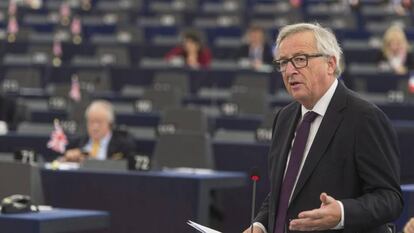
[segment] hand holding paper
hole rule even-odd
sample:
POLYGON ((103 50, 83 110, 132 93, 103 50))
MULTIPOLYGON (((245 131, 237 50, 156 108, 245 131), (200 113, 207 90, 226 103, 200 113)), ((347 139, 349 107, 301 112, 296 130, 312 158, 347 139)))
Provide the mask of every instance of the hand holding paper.
POLYGON ((190 220, 188 220, 187 223, 189 225, 196 229, 200 232, 205 233, 222 233, 218 231, 212 229, 199 224, 194 222, 190 220))

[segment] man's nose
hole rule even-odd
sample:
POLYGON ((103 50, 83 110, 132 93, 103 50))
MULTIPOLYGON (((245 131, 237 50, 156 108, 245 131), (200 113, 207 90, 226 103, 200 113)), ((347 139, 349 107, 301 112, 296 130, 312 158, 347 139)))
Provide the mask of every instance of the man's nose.
POLYGON ((297 72, 297 70, 293 64, 293 62, 291 61, 289 61, 286 66, 286 71, 285 69, 286 74, 291 74, 297 72))

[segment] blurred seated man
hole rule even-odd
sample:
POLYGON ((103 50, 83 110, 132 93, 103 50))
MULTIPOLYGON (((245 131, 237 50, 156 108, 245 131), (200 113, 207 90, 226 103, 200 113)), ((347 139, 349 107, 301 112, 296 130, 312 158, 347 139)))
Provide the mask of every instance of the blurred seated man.
POLYGON ((114 116, 114 111, 112 105, 108 102, 104 100, 96 100, 91 103, 86 110, 85 113, 87 128, 87 135, 77 139, 69 144, 62 160, 69 162, 80 162, 87 158, 100 160, 111 159, 113 160, 126 159, 134 155, 135 151, 135 144, 133 138, 131 137, 125 132, 113 130, 114 116))
POLYGON ((165 59, 169 62, 173 64, 180 65, 185 65, 191 68, 205 68, 209 66, 211 62, 212 57, 210 49, 203 45, 200 35, 197 31, 188 31, 183 34, 183 39, 182 44, 177 46, 172 49, 165 55, 165 59))
POLYGON ((261 69, 264 64, 272 65, 273 57, 272 48, 266 41, 265 33, 263 28, 259 26, 254 25, 249 27, 246 34, 246 43, 242 45, 239 49, 237 55, 238 60, 239 58, 239 63, 243 66, 248 66, 254 69, 261 69))

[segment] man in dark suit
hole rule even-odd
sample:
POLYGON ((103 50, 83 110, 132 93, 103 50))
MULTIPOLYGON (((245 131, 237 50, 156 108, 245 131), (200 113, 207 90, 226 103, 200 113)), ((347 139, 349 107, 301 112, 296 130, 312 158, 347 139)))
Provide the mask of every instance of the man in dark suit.
POLYGON ((272 50, 271 46, 266 42, 266 38, 264 30, 261 26, 253 25, 249 27, 246 33, 246 43, 241 46, 238 50, 236 56, 239 60, 239 63, 243 66, 247 66, 257 70, 259 70, 265 65, 270 65, 273 59, 272 50))
MULTIPOLYGON (((319 25, 302 23, 287 26, 281 29, 277 39, 275 62, 277 70, 281 72, 287 91, 296 100, 279 111, 274 120, 272 144, 269 153, 269 165, 271 190, 255 219, 253 227, 255 233, 311 232, 316 231, 354 233, 389 233, 386 223, 396 219, 401 214, 403 203, 399 181, 398 149, 395 133, 388 119, 383 112, 348 89, 337 79, 341 72, 340 64, 341 50, 333 33, 319 25)), ((244 232, 250 232, 250 228, 244 232)))
POLYGON ((131 137, 125 132, 113 130, 114 116, 113 106, 109 102, 102 100, 96 100, 89 105, 85 113, 88 135, 87 135, 75 140, 69 144, 63 158, 65 161, 80 162, 86 158, 102 160, 109 159, 115 160, 131 158, 135 154, 135 146, 133 138, 131 137))

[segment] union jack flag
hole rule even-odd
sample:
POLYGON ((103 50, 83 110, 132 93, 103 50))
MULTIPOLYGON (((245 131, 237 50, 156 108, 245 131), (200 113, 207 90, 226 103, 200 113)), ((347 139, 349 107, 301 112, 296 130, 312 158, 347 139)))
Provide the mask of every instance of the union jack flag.
POLYGON ((8 12, 9 16, 15 16, 17 12, 17 5, 15 0, 11 0, 9 1, 8 12))
POLYGON ((64 153, 66 149, 66 145, 68 144, 68 141, 66 136, 59 122, 59 120, 55 119, 54 122, 54 129, 51 134, 50 139, 47 144, 47 147, 54 151, 61 153, 64 153))
POLYGON ((61 42, 59 40, 55 40, 53 44, 53 53, 55 57, 61 57, 62 53, 62 49, 61 42))
POLYGON ((59 12, 61 17, 66 18, 70 17, 71 13, 71 9, 69 4, 66 2, 62 2, 62 4, 60 6, 59 12))
POLYGON ((18 23, 15 17, 13 17, 9 19, 7 28, 7 32, 10 34, 17 34, 19 30, 19 29, 18 23))
POLYGON ((71 84, 71 88, 69 92, 69 97, 75 101, 78 102, 81 100, 81 93, 79 80, 77 76, 78 75, 73 75, 72 78, 71 84))
POLYGON ((411 76, 408 81, 408 89, 410 93, 414 93, 414 76, 411 76))
POLYGON ((81 34, 82 29, 81 25, 81 21, 80 18, 76 17, 74 18, 73 19, 71 25, 71 32, 73 35, 77 35, 81 34))

